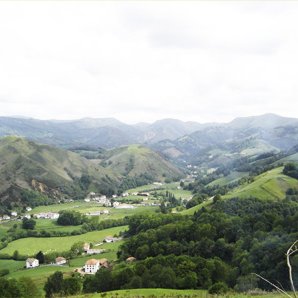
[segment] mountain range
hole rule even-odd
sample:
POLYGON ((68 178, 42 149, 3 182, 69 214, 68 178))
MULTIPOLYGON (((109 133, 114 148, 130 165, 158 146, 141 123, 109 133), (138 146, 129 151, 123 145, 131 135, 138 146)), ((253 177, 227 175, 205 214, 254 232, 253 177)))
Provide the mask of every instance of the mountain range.
POLYGON ((237 118, 228 123, 207 123, 203 124, 195 122, 185 122, 173 119, 165 119, 157 121, 151 124, 143 123, 129 125, 112 118, 104 118, 98 119, 86 118, 78 120, 69 120, 65 121, 51 120, 41 120, 24 118, 0 117, 0 136, 17 135, 39 142, 66 148, 73 148, 79 146, 87 146, 95 148, 101 147, 107 149, 133 144, 146 144, 162 151, 172 157, 176 155, 188 155, 202 150, 209 146, 214 146, 219 147, 227 145, 230 147, 230 143, 245 141, 252 139, 259 140, 267 144, 280 150, 287 150, 298 144, 298 119, 283 117, 272 114, 266 114, 259 116, 237 118))

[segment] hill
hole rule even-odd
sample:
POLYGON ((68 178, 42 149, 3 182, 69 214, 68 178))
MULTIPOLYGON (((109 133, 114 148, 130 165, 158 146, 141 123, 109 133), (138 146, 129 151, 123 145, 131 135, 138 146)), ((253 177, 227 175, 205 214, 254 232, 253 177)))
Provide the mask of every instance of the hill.
POLYGON ((107 193, 112 188, 119 183, 119 177, 110 170, 95 164, 75 153, 61 149, 35 143, 19 137, 7 137, 0 139, 0 158, 1 162, 0 167, 0 198, 3 203, 6 200, 19 202, 22 198, 22 194, 24 190, 35 190, 57 200, 65 197, 71 198, 75 198, 90 190, 96 191, 102 193, 107 193))
POLYGON ((282 174, 283 167, 279 167, 265 172, 260 175, 255 177, 253 182, 239 187, 231 191, 231 192, 224 196, 226 198, 237 197, 244 198, 255 197, 261 199, 281 200, 285 198, 287 189, 292 188, 298 188, 298 180, 282 174))
POLYGON ((138 177, 142 175, 146 175, 154 181, 163 181, 167 178, 171 179, 178 178, 182 176, 182 172, 169 162, 160 155, 149 148, 139 145, 129 145, 131 146, 122 147, 112 150, 106 152, 106 158, 104 159, 104 163, 108 169, 110 169, 123 176, 128 177, 138 177))

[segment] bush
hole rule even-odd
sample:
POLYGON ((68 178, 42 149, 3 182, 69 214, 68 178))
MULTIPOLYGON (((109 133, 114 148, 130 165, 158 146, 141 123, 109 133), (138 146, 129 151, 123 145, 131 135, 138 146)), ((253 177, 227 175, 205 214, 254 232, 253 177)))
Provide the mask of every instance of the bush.
POLYGON ((218 282, 214 284, 208 289, 208 293, 211 294, 224 294, 228 292, 228 286, 223 282, 218 282))
POLYGON ((4 276, 9 274, 9 269, 1 269, 0 272, 0 277, 4 276))

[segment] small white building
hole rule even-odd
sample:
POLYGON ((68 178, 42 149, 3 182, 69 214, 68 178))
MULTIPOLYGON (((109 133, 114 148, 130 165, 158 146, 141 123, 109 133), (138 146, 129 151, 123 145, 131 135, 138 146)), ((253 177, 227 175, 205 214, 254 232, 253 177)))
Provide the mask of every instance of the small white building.
POLYGON ((7 215, 3 215, 3 220, 9 220, 10 218, 11 217, 7 215))
POLYGON ((55 259, 55 263, 58 265, 61 265, 66 264, 66 259, 63 257, 58 257, 55 259))
POLYGON ((27 212, 32 211, 32 208, 30 207, 26 207, 26 211, 29 211, 27 212))
POLYGON ((22 217, 25 218, 30 219, 31 217, 31 215, 30 214, 26 214, 22 217))
POLYGON ((39 260, 34 258, 28 258, 26 261, 26 267, 27 269, 32 268, 38 267, 39 265, 39 260))
POLYGON ((128 204, 120 204, 116 206, 115 205, 113 206, 117 209, 135 209, 136 207, 132 205, 128 204))
POLYGON ((85 273, 95 274, 99 269, 100 267, 99 260, 94 259, 90 259, 88 260, 87 260, 84 267, 85 273))
POLYGON ((16 211, 12 211, 11 214, 11 216, 17 216, 18 215, 16 211))
POLYGON ((84 201, 86 202, 90 202, 90 199, 89 198, 85 198, 84 201))

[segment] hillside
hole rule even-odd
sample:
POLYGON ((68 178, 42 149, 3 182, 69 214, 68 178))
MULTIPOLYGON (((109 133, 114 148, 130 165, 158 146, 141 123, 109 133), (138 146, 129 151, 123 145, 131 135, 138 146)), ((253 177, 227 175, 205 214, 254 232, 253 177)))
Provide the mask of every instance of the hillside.
POLYGON ((113 150, 107 151, 106 156, 104 162, 109 170, 110 169, 123 176, 130 177, 137 177, 145 174, 151 177, 156 181, 162 181, 166 178, 171 178, 169 179, 181 177, 183 173, 160 155, 152 150, 146 147, 139 145, 129 145, 131 146, 121 147, 113 150))
POLYGON ((272 170, 270 170, 256 177, 252 183, 240 186, 223 197, 228 198, 237 197, 244 198, 255 197, 261 199, 266 199, 279 200, 285 198, 287 189, 292 188, 298 188, 298 180, 282 174, 283 167, 279 167, 272 170))
POLYGON ((21 196, 22 190, 35 190, 53 198, 58 199, 65 197, 76 197, 85 192, 92 189, 98 192, 105 193, 119 181, 117 175, 108 169, 95 165, 88 160, 75 153, 45 145, 38 144, 19 137, 7 137, 0 139, 0 182, 0 197, 2 202, 9 198, 9 201, 19 201, 21 196))

